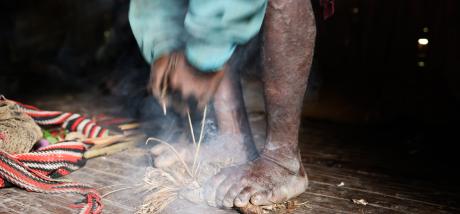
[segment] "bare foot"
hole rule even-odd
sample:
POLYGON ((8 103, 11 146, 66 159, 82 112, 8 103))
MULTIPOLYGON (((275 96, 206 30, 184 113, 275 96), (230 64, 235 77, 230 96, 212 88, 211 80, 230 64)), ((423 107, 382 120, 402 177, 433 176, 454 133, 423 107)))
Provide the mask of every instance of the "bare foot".
POLYGON ((245 207, 250 203, 257 206, 264 205, 269 205, 282 202, 299 195, 305 191, 308 185, 308 180, 302 164, 299 161, 300 167, 297 171, 293 171, 266 156, 263 155, 254 161, 243 165, 225 168, 208 182, 204 189, 203 195, 209 206, 225 207, 229 208, 234 207, 245 207))
MULTIPOLYGON (((203 143, 197 156, 198 157, 197 162, 202 162, 219 164, 223 167, 242 164, 254 159, 256 157, 257 151, 251 151, 243 141, 245 140, 241 135, 231 134, 226 135, 221 135, 215 139, 211 140, 211 142, 203 143)), ((150 149, 154 157, 154 165, 158 168, 166 168, 178 163, 181 159, 188 163, 193 162, 196 154, 196 146, 192 143, 181 140, 181 142, 169 145, 163 144, 159 144, 150 149)))

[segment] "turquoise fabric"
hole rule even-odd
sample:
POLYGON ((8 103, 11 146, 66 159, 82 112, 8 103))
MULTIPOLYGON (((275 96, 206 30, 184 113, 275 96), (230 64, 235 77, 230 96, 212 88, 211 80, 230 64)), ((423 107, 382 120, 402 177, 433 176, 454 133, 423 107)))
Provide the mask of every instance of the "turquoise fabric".
POLYGON ((259 32, 263 21, 268 0, 131 0, 129 19, 133 33, 146 60, 151 63, 163 55, 178 50, 183 50, 189 62, 198 69, 205 72, 216 71, 226 63, 232 55, 237 45, 246 43, 259 32))

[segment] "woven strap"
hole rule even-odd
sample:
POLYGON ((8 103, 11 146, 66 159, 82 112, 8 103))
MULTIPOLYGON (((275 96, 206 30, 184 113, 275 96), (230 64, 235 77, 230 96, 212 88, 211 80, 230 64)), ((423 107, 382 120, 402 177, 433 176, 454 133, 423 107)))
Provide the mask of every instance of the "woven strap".
POLYGON ((109 134, 108 130, 99 126, 92 120, 82 115, 75 113, 55 111, 49 111, 41 110, 33 106, 27 105, 18 102, 14 102, 19 105, 19 110, 25 113, 34 119, 37 124, 41 126, 59 126, 69 131, 73 132, 77 132, 81 133, 87 137, 92 138, 106 136, 109 134))
MULTIPOLYGON (((71 141, 63 141, 56 144, 47 146, 32 152, 12 155, 0 150, 0 189, 5 187, 16 186, 30 191, 53 194, 64 193, 72 193, 84 196, 83 200, 71 207, 82 208, 80 213, 89 214, 98 214, 102 212, 103 205, 99 193, 94 189, 89 186, 80 183, 59 181, 54 179, 56 178, 67 175, 85 165, 86 161, 83 155, 87 148, 94 144, 91 142, 83 142, 76 140, 71 141)), ((19 106, 19 110, 31 116, 38 125, 43 126, 59 126, 71 132, 79 132, 89 138, 105 136, 109 134, 108 130, 98 125, 93 121, 79 114, 66 112, 41 110, 35 107, 16 102, 15 103, 19 106)))
POLYGON ((21 154, 11 155, 0 150, 0 188, 13 185, 30 191, 53 194, 62 193, 71 193, 83 195, 85 199, 72 207, 76 207, 81 208, 81 213, 94 214, 101 213, 103 207, 100 195, 91 187, 80 183, 59 181, 54 179, 68 174, 73 171, 77 170, 85 164, 86 160, 83 155, 86 150, 86 144, 76 141, 67 141, 45 147, 33 152, 21 154))

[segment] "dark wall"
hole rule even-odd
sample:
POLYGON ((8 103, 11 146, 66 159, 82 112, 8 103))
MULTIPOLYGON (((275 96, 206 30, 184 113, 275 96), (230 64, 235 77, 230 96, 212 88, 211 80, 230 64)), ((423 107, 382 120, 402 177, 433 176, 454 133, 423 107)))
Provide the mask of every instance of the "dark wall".
MULTIPOLYGON (((303 112, 306 117, 342 122, 363 123, 384 123, 404 121, 418 121, 431 124, 453 123, 457 120, 460 95, 460 80, 456 62, 459 58, 459 29, 457 24, 459 3, 455 0, 350 0, 346 1, 336 0, 336 14, 328 20, 322 20, 321 11, 317 1, 313 1, 317 11, 318 33, 315 61, 303 112), (422 47, 416 43, 421 36, 429 39, 429 45, 422 47)), ((128 0, 40 0, 20 0, 0 2, 0 91, 7 94, 28 95, 42 88, 41 94, 49 92, 49 86, 60 91, 71 88, 82 90, 88 86, 103 85, 109 89, 116 88, 116 77, 128 76, 140 68, 145 76, 147 67, 140 56, 127 22, 128 0)), ((139 77, 127 77, 122 82, 128 82, 139 77)), ((122 93, 129 84, 114 93, 122 93)))
POLYGON ((371 0, 352 0, 348 1, 336 1, 336 14, 328 20, 323 20, 318 16, 318 39, 316 51, 316 63, 312 77, 314 93, 306 97, 305 115, 309 117, 360 123, 387 122, 403 120, 417 120, 428 123, 443 123, 458 119, 458 112, 460 93, 459 87, 460 79, 456 62, 459 57, 459 27, 455 21, 459 18, 459 13, 455 8, 460 8, 458 1, 412 0, 393 1, 371 0), (418 38, 429 38, 429 44, 425 46, 418 45, 418 38))
POLYGON ((118 60, 126 54, 138 57, 136 48, 127 20, 127 15, 129 0, 85 0, 81 1, 65 0, 43 0, 39 1, 27 0, 19 0, 17 1, 3 1, 0 6, 0 92, 11 95, 28 95, 42 88, 41 93, 66 90, 81 90, 101 83, 113 74, 118 60))

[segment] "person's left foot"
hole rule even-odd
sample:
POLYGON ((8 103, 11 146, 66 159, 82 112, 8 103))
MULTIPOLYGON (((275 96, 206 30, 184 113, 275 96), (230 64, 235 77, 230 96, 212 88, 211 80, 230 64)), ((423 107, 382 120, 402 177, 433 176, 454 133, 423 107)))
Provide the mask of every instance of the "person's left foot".
POLYGON ((244 165, 231 167, 224 169, 210 180, 206 185, 203 192, 203 196, 210 206, 225 207, 229 208, 234 207, 246 207, 250 203, 257 206, 264 205, 269 205, 282 202, 299 195, 305 191, 308 185, 308 179, 302 164, 297 156, 292 158, 298 160, 299 167, 297 171, 293 171, 275 161, 267 156, 262 155, 257 159, 244 165))

